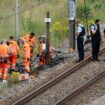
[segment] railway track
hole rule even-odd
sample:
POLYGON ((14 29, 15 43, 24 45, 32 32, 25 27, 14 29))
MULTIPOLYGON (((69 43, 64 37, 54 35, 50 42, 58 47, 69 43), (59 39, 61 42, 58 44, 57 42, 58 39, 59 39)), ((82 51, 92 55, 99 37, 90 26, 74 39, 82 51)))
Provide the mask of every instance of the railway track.
MULTIPOLYGON (((77 69, 79 69, 91 61, 91 56, 88 56, 85 60, 77 64, 71 68, 62 73, 63 74, 58 75, 58 76, 47 83, 43 85, 37 89, 33 91, 29 94, 17 101, 11 104, 14 105, 21 105, 25 104, 32 99, 39 95, 43 92, 47 90, 51 87, 56 84, 60 81, 64 79, 66 77, 77 71, 79 70, 77 69)), ((62 101, 65 101, 66 97, 64 98, 63 99, 63 100, 61 100, 54 104, 57 105, 62 105, 58 103, 62 102, 65 103, 62 101)), ((98 79, 95 79, 100 77, 101 76, 97 77, 98 75, 98 73, 94 79, 94 76, 92 80, 94 81, 92 83, 98 79)), ((101 49, 100 53, 101 55, 104 51, 105 53, 105 48, 103 48, 104 49, 101 49)), ((73 92, 72 94, 74 96, 73 94, 76 94, 80 92, 75 92, 77 93, 73 92)), ((91 83, 90 79, 87 83, 90 85, 90 81, 91 83)), ((101 72, 100 75, 102 75, 105 71, 103 72, 101 72)), ((80 90, 81 88, 81 90, 84 88, 79 87, 80 90)), ((87 86, 86 84, 85 88, 87 86)))
POLYGON ((68 102, 66 101, 70 101, 70 99, 71 99, 77 95, 81 92, 83 91, 95 82, 102 78, 104 75, 105 77, 105 70, 101 72, 96 74, 94 77, 89 80, 84 84, 75 90, 71 93, 60 100, 53 105, 66 105, 64 104, 68 102))

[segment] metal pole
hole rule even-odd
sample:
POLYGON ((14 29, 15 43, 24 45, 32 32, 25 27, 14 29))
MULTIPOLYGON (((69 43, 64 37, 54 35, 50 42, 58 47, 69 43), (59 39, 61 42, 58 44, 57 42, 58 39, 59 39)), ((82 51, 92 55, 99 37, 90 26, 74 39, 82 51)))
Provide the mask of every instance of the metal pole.
POLYGON ((89 40, 89 35, 88 22, 88 16, 87 12, 86 1, 84 0, 85 12, 86 25, 87 31, 87 40, 89 40))
POLYGON ((50 19, 51 21, 49 10, 47 13, 47 18, 45 18, 46 26, 46 57, 47 63, 50 63, 50 59, 48 58, 50 58, 49 54, 50 44, 50 21, 51 23, 50 19))
POLYGON ((76 11, 76 7, 75 0, 70 0, 68 1, 69 7, 69 51, 75 50, 75 23, 76 11))
POLYGON ((16 0, 16 40, 18 40, 18 15, 19 11, 18 8, 19 10, 18 0, 16 0))

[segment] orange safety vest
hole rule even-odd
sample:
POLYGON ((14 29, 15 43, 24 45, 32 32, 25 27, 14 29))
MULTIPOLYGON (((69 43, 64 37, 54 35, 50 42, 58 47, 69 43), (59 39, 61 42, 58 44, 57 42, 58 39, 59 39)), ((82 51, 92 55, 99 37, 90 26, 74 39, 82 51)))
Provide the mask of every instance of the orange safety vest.
POLYGON ((33 47, 35 45, 36 41, 35 35, 33 38, 30 38, 30 35, 26 35, 21 38, 24 38, 26 40, 30 47, 31 45, 33 47))
POLYGON ((2 44, 0 44, 0 57, 2 53, 1 46, 2 48, 2 44))
POLYGON ((28 45, 27 43, 23 45, 22 54, 23 52, 23 57, 28 58, 30 58, 30 50, 29 43, 28 45))
POLYGON ((42 43, 40 43, 40 44, 39 48, 40 46, 39 53, 40 54, 42 54, 42 43))
POLYGON ((7 44, 4 44, 0 45, 0 57, 2 58, 9 57, 9 46, 5 45, 7 44))
POLYGON ((10 53, 10 54, 15 55, 17 55, 19 52, 19 47, 16 41, 12 41, 11 39, 9 47, 10 53))

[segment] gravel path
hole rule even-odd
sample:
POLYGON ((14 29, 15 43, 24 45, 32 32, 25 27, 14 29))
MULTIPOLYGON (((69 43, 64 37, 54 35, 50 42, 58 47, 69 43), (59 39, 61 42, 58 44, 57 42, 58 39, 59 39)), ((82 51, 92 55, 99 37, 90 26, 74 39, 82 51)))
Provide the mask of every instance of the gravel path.
POLYGON ((71 100, 69 100, 71 101, 66 104, 64 105, 105 105, 105 98, 104 94, 105 96, 105 77, 103 77, 103 78, 99 80, 91 86, 85 90, 80 94, 71 100), (104 96, 104 98, 102 97, 104 96))
MULTIPOLYGON (((58 83, 60 84, 57 84, 48 90, 46 91, 41 95, 37 97, 29 103, 25 105, 43 105, 41 104, 46 105, 53 105, 56 101, 60 99, 69 93, 73 91, 72 90, 76 89, 79 86, 84 83, 94 75, 98 72, 101 71, 103 71, 105 68, 104 62, 105 64, 105 62, 102 61, 98 62, 91 62, 87 65, 81 68, 80 70, 73 74, 63 80, 58 83)), ((103 55, 102 57, 99 59, 103 59, 103 55)), ((77 104, 72 104, 73 105, 79 105, 77 104)), ((72 105, 70 104, 68 104, 68 105, 72 105)))
POLYGON ((102 96, 94 101, 94 100, 89 104, 85 104, 88 105, 105 105, 105 95, 103 96, 102 96))

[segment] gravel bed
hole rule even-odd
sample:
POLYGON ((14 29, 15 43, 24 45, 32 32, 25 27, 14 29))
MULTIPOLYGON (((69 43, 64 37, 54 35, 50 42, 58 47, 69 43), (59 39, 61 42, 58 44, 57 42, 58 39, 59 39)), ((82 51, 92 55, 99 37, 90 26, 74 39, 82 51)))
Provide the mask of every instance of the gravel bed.
POLYGON ((70 66, 73 67, 71 66, 75 63, 72 63, 71 61, 67 63, 67 62, 64 64, 60 64, 59 67, 57 66, 54 68, 46 70, 41 71, 39 76, 35 79, 31 80, 27 83, 28 82, 22 82, 18 84, 11 87, 5 86, 1 86, 0 89, 0 104, 2 101, 7 102, 6 104, 8 104, 9 99, 11 101, 13 99, 18 99, 16 98, 20 96, 24 96, 24 95, 28 93, 26 92, 30 92, 34 89, 36 89, 48 81, 52 79, 62 72, 63 72, 63 71, 68 65, 68 64, 69 63, 69 67, 70 66), (63 67, 64 69, 61 68, 63 67))
MULTIPOLYGON (((69 102, 66 104, 64 105, 101 105, 105 105, 105 103, 103 104, 103 101, 102 104, 101 103, 100 101, 101 99, 105 94, 105 77, 103 77, 103 78, 99 80, 91 86, 78 95, 69 102)), ((105 96, 104 98, 105 100, 105 96)), ((104 99, 104 103, 105 101, 104 99)))
MULTIPOLYGON (((91 62, 87 65, 86 65, 78 71, 75 73, 74 73, 68 77, 59 82, 59 84, 57 84, 49 89, 39 96, 38 96, 30 102, 27 104, 25 105, 43 105, 41 104, 46 105, 53 105, 56 101, 60 99, 66 95, 71 92, 79 86, 84 83, 94 75, 98 72, 101 71, 103 71, 105 68, 105 66, 103 60, 103 56, 105 56, 104 54, 102 57, 99 58, 102 59, 102 61, 98 62, 91 62)), ((79 105, 77 104, 71 104, 74 105, 79 105)))
POLYGON ((89 104, 84 104, 87 105, 105 105, 105 95, 103 96, 102 96, 94 101, 94 100, 89 104))
MULTIPOLYGON (((32 91, 33 89, 37 89, 37 88, 45 83, 55 77, 59 74, 63 72, 68 66, 71 67, 75 64, 74 62, 78 57, 77 58, 77 53, 72 53, 69 55, 73 58, 71 59, 69 59, 65 61, 66 62, 60 64, 48 69, 46 69, 42 71, 40 71, 40 73, 38 77, 34 79, 29 81, 30 82, 22 82, 18 84, 13 85, 12 87, 4 86, 1 85, 1 81, 0 84, 0 105, 8 105, 8 102, 12 100, 13 100, 17 99, 16 100, 20 98, 20 96, 22 97, 26 95, 27 93, 32 91)), ((64 50, 62 47, 62 51, 67 52, 67 46, 66 44, 62 45, 64 46, 64 50)), ((89 45, 84 46, 89 48, 89 50, 90 50, 92 49, 88 47, 91 45, 89 45)), ((86 55, 90 53, 90 51, 87 51, 86 54, 86 55)))
POLYGON ((71 58, 66 60, 65 61, 64 63, 60 63, 60 64, 55 66, 51 68, 46 69, 42 71, 40 71, 38 77, 34 79, 29 81, 30 82, 22 82, 16 85, 16 84, 11 87, 6 86, 2 86, 0 81, 0 105, 8 105, 8 101, 9 102, 11 103, 11 100, 16 100, 21 97, 26 95, 26 94, 30 92, 34 89, 36 89, 42 85, 55 77, 59 74, 63 72, 65 69, 69 67, 69 68, 73 66, 75 64, 74 62, 77 58, 77 57, 76 53, 72 53, 68 55, 72 57, 72 61, 71 58))

